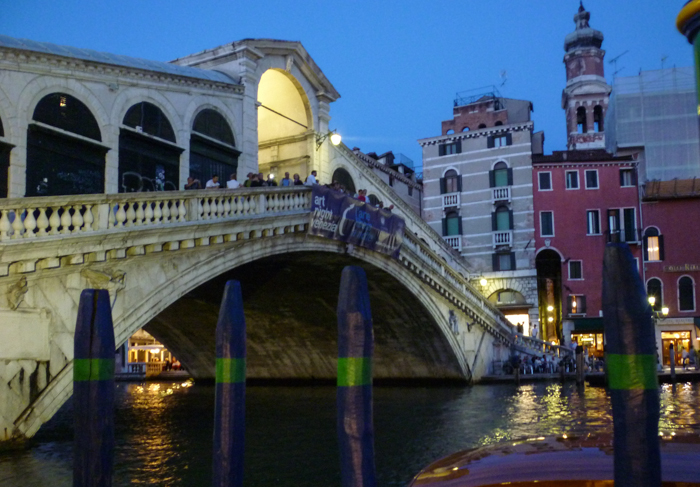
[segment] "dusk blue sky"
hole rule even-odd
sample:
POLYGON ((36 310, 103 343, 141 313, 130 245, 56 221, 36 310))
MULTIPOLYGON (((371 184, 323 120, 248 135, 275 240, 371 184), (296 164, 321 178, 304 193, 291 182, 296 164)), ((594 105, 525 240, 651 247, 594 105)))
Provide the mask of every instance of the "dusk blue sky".
MULTIPOLYGON (((365 152, 402 152, 421 165, 421 151, 417 139, 440 135, 440 122, 451 118, 455 92, 504 83, 500 73, 507 72, 505 84, 499 88, 503 96, 533 101, 535 129, 546 131, 545 152, 564 149, 566 140, 561 95, 565 82, 563 40, 574 28, 573 17, 578 7, 578 0, 520 0, 406 1, 381 0, 343 1, 265 0, 253 1, 114 0, 92 1, 62 0, 0 0, 0 34, 162 61, 167 61, 233 41, 248 38, 269 38, 300 41, 342 96, 331 107, 331 128, 337 128, 348 147, 358 146, 365 152)), ((684 0, 585 0, 584 5, 591 13, 591 26, 605 33, 606 76, 611 83, 614 69, 607 61, 627 51, 617 64, 621 77, 661 68, 664 55, 666 67, 692 65, 692 49, 685 39, 675 30, 675 20, 684 0)))

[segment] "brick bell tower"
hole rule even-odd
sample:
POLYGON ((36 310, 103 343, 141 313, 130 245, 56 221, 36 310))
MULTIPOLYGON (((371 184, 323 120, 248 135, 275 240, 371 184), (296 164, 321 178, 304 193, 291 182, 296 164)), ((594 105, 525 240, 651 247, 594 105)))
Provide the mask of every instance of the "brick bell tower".
POLYGON ((581 1, 578 11, 574 17, 576 27, 574 31, 566 36, 564 46, 566 52, 564 59, 566 70, 567 83, 562 95, 562 107, 565 111, 566 117, 569 150, 584 149, 597 149, 605 147, 604 120, 608 105, 611 88, 606 82, 604 75, 604 60, 605 52, 601 47, 604 37, 601 31, 593 29, 589 26, 590 13, 586 11, 581 1))

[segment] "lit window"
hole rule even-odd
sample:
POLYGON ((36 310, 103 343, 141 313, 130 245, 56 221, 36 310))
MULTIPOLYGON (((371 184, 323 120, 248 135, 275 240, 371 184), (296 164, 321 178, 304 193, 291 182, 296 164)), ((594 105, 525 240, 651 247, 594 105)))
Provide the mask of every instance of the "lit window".
POLYGON ((656 278, 651 278, 647 283, 647 297, 649 298, 653 297, 654 304, 652 306, 653 311, 661 311, 663 306, 663 301, 662 284, 660 280, 656 278))
POLYGON ((67 105, 67 98, 64 96, 60 96, 59 102, 59 106, 62 107, 66 107, 67 105))
POLYGON ((656 228, 650 227, 644 233, 643 245, 644 253, 644 261, 664 261, 663 237, 656 228))
POLYGON ((566 189, 579 189, 579 186, 578 171, 566 171, 566 189))
POLYGON ((586 314, 586 295, 572 295, 574 294, 568 296, 567 301, 568 314, 586 314))

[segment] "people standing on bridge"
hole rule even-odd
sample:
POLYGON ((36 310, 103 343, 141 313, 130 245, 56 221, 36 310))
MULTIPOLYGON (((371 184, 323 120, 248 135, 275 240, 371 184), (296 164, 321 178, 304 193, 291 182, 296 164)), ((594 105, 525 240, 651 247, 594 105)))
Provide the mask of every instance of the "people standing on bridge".
POLYGON ((285 176, 284 177, 280 182, 280 186, 283 187, 287 187, 292 185, 292 183, 290 179, 289 174, 288 172, 285 172, 285 176))
POLYGON ((236 189, 240 187, 240 183, 238 182, 236 176, 238 175, 235 173, 230 174, 230 178, 227 182, 227 188, 230 189, 236 189))
POLYGON ((218 175, 213 175, 211 179, 206 183, 205 188, 206 189, 218 189, 220 186, 218 175))
POLYGON ((681 347, 682 352, 681 353, 682 360, 681 361, 684 370, 687 370, 687 368, 689 360, 689 355, 687 350, 683 347, 681 347))
POLYGON ((537 323, 534 323, 531 330, 531 335, 533 338, 537 338, 538 336, 538 328, 537 323))
POLYGON ((300 176, 300 175, 295 173, 293 176, 293 183, 291 183, 295 186, 304 185, 303 181, 301 181, 300 176))
POLYGON ((268 176, 267 180, 265 180, 263 185, 265 186, 272 187, 277 187, 278 185, 276 181, 274 179, 274 175, 272 174, 268 174, 268 176))
POLYGON ((318 184, 316 178, 317 174, 317 170, 313 170, 309 176, 307 177, 305 185, 309 186, 313 186, 312 185, 318 184))
POLYGON ((367 190, 363 189, 359 189, 361 190, 358 190, 358 194, 357 199, 362 202, 366 202, 367 200, 366 196, 367 190))
POLYGON ((250 172, 247 174, 247 178, 246 180, 243 184, 244 187, 251 187, 252 180, 253 174, 254 173, 250 172))
POLYGON ((184 190, 193 190, 202 189, 201 182, 197 179, 192 178, 191 176, 187 178, 187 182, 184 186, 184 190))
POLYGON ((262 187, 263 183, 262 174, 258 175, 259 174, 252 173, 251 178, 250 187, 262 187))

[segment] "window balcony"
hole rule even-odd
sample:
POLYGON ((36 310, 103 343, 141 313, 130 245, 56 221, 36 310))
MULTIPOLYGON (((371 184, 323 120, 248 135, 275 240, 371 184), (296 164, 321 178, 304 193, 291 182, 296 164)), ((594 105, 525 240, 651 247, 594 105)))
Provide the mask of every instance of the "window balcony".
POLYGON ((442 205, 443 209, 451 207, 457 207, 461 206, 460 193, 449 193, 442 195, 442 205))
POLYGON ((503 186, 501 187, 496 187, 492 188, 492 203, 495 204, 499 202, 505 202, 503 201, 511 202, 511 186, 503 186))
POLYGON ((499 231, 493 232, 493 248, 495 249, 498 247, 505 246, 512 247, 513 233, 511 229, 506 231, 499 231))
POLYGON ((462 237, 463 236, 460 235, 456 236, 447 236, 443 237, 446 243, 451 247, 456 250, 461 252, 462 248, 462 237))

